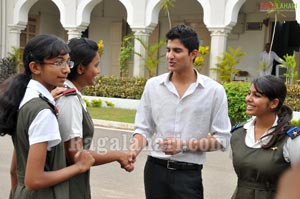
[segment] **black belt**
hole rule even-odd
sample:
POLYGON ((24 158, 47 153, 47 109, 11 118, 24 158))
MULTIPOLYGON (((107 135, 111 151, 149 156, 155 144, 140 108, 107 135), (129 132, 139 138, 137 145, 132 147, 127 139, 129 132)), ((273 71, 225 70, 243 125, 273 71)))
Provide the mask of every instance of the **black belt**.
POLYGON ((203 166, 198 164, 182 162, 177 161, 173 160, 161 159, 150 156, 149 155, 147 160, 162 166, 168 169, 173 170, 201 170, 203 166))

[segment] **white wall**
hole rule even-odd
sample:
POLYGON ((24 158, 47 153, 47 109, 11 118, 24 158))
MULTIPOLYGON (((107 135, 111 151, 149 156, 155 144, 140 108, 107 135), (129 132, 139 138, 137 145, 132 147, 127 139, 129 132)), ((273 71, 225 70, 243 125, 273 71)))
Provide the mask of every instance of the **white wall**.
POLYGON ((258 60, 259 58, 259 54, 263 49, 264 39, 264 35, 263 31, 245 31, 245 33, 238 36, 239 35, 235 36, 239 39, 230 39, 231 37, 229 39, 227 45, 235 48, 240 47, 242 52, 245 52, 246 54, 245 56, 241 58, 240 62, 237 66, 236 68, 241 70, 245 70, 249 72, 250 74, 250 78, 257 77, 258 75, 259 64, 258 60))

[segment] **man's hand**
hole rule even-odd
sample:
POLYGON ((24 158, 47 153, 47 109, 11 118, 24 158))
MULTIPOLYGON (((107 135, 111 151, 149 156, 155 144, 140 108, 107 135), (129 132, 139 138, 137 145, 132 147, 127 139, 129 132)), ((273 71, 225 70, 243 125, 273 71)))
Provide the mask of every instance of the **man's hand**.
POLYGON ((174 138, 165 138, 159 141, 158 142, 159 148, 167 155, 174 155, 178 153, 182 152, 182 141, 180 139, 174 138))

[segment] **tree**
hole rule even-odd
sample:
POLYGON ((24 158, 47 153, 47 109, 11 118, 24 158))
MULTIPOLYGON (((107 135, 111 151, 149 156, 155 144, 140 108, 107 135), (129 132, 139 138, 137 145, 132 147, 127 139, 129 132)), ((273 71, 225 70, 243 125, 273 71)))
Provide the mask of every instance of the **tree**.
POLYGON ((175 4, 176 0, 163 0, 161 6, 162 9, 165 10, 166 14, 167 13, 169 24, 169 28, 170 30, 172 26, 171 21, 170 13, 169 9, 170 7, 174 7, 174 2, 175 4))
POLYGON ((123 46, 122 44, 119 60, 120 65, 121 69, 121 73, 124 74, 128 73, 128 63, 133 53, 137 55, 144 61, 146 70, 148 71, 150 77, 154 76, 155 74, 156 68, 157 68, 160 61, 160 58, 164 56, 165 55, 158 56, 158 52, 160 48, 161 47, 165 45, 165 41, 161 40, 151 45, 150 45, 140 38, 138 38, 133 35, 128 35, 123 38, 123 46), (145 56, 144 56, 138 52, 134 51, 133 41, 134 39, 139 42, 145 50, 145 56))

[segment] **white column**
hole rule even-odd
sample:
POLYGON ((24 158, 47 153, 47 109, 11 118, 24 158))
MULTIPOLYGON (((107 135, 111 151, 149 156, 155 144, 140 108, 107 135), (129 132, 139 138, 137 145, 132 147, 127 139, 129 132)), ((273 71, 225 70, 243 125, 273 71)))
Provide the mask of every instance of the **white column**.
MULTIPOLYGON (((217 61, 217 57, 220 56, 222 56, 223 52, 226 51, 227 43, 227 39, 229 31, 230 33, 231 28, 217 28, 213 27, 209 28, 208 26, 208 30, 211 32, 211 36, 210 61, 210 69, 212 68, 216 68, 217 61)), ((209 76, 214 79, 217 80, 217 75, 215 71, 211 70, 209 72, 209 76)))
POLYGON ((9 29, 8 42, 8 47, 7 51, 13 53, 13 47, 19 48, 20 46, 20 38, 21 30, 23 30, 27 27, 24 25, 9 25, 9 29))
MULTIPOLYGON (((141 43, 137 40, 135 40, 134 43, 134 51, 140 54, 143 58, 141 58, 139 55, 135 54, 134 55, 133 75, 135 77, 144 77, 145 75, 145 64, 143 59, 144 58, 146 57, 146 50, 141 43)), ((141 39, 146 46, 148 46, 148 42, 150 33, 147 29, 143 28, 141 29, 137 29, 133 28, 135 38, 137 38, 141 39)))
POLYGON ((82 32, 87 28, 85 27, 64 27, 68 32, 67 31, 68 36, 68 40, 72 39, 73 38, 80 38, 82 36, 82 32))

